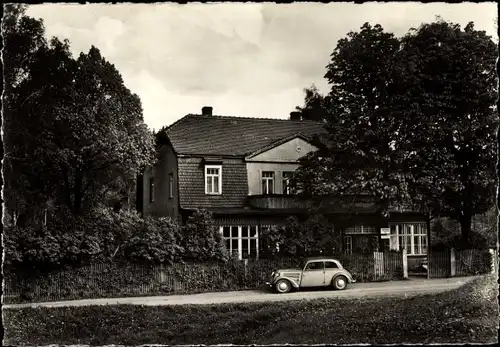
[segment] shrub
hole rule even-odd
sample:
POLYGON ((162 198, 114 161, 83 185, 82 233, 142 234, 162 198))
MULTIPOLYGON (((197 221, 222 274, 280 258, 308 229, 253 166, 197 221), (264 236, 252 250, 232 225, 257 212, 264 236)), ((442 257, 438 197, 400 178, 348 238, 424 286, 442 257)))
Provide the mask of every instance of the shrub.
POLYGON ((261 234, 261 239, 266 246, 263 251, 263 255, 268 257, 277 255, 288 256, 308 256, 324 254, 333 254, 341 248, 341 243, 340 234, 335 232, 331 223, 322 215, 316 214, 301 222, 297 217, 290 217, 284 226, 279 226, 264 230, 261 234), (278 250, 274 245, 278 244, 278 250))
POLYGON ((211 214, 204 210, 196 210, 188 219, 182 229, 182 237, 179 243, 183 249, 183 260, 189 261, 203 262, 213 260, 227 261, 229 257, 221 234, 215 224, 211 214))
POLYGON ((134 231, 129 240, 124 241, 124 255, 126 259, 137 262, 161 263, 165 262, 172 263, 180 257, 184 249, 179 245, 180 234, 179 233, 180 229, 178 223, 169 217, 161 217, 159 218, 147 217, 139 223, 137 230, 134 231))

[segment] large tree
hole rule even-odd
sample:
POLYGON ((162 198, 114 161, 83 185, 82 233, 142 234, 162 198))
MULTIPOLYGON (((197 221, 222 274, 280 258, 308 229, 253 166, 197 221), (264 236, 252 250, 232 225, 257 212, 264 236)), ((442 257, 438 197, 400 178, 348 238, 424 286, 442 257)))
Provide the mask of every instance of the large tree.
POLYGON ((391 202, 405 199, 402 152, 394 141, 394 134, 398 131, 400 120, 391 115, 391 104, 396 86, 393 82, 393 72, 387 67, 396 64, 396 53, 399 48, 399 41, 391 33, 386 33, 380 25, 372 26, 364 24, 360 32, 349 32, 346 38, 340 40, 331 56, 325 77, 332 88, 323 103, 328 109, 323 112, 326 116, 328 135, 316 143, 320 149, 304 159, 298 173, 298 179, 304 192, 314 195, 356 195, 368 193, 373 195, 382 208, 386 208, 391 202))
POLYGON ((154 161, 154 139, 143 120, 140 99, 127 89, 120 74, 114 66, 103 58, 97 48, 92 47, 87 54, 82 53, 76 60, 69 51, 69 42, 54 38, 47 42, 44 38, 43 22, 25 16, 21 13, 5 30, 5 70, 11 72, 5 79, 10 88, 4 95, 10 110, 4 114, 5 172, 8 212, 23 213, 30 217, 36 216, 39 211, 29 211, 31 206, 46 208, 48 204, 59 210, 65 209, 74 215, 84 215, 107 197, 110 191, 125 189, 141 167, 154 161), (20 41, 26 47, 21 51, 18 46, 20 41))
POLYGON ((483 213, 493 206, 496 182, 495 167, 497 147, 496 130, 498 120, 496 107, 497 85, 496 60, 498 56, 497 46, 484 31, 475 30, 472 22, 462 28, 458 25, 439 20, 433 23, 422 25, 402 38, 401 58, 408 62, 406 75, 411 77, 400 99, 409 101, 400 104, 408 109, 408 117, 415 121, 406 122, 405 136, 407 143, 412 146, 412 170, 415 182, 411 187, 414 195, 437 214, 453 218, 460 223, 463 242, 467 243, 471 229, 471 222, 474 215, 483 213))
POLYGON ((325 121, 327 117, 326 113, 329 109, 326 103, 329 100, 323 96, 314 84, 309 87, 304 89, 305 96, 304 105, 301 107, 297 106, 295 111, 300 111, 302 120, 325 121))
POLYGON ((496 92, 495 62, 497 55, 497 46, 484 32, 476 31, 471 23, 462 30, 459 25, 447 23, 439 19, 433 23, 423 25, 400 39, 384 31, 380 25, 365 24, 359 32, 349 32, 346 38, 340 40, 332 54, 325 77, 331 86, 331 91, 325 98, 328 136, 316 142, 320 150, 304 158, 296 178, 303 191, 313 195, 350 194, 357 195, 367 193, 375 197, 384 212, 389 206, 406 204, 438 215, 454 217, 461 224, 463 240, 467 242, 472 215, 483 212, 494 203, 495 128, 497 123, 495 104, 496 92))

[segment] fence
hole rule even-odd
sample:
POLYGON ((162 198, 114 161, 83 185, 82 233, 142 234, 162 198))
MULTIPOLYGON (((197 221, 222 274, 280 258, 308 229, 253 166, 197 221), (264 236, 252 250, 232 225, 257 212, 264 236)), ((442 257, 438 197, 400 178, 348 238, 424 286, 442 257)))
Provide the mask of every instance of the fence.
POLYGON ((485 274, 495 271, 493 267, 496 260, 496 252, 492 252, 492 250, 486 250, 470 249, 460 250, 448 249, 450 250, 435 252, 437 251, 431 251, 429 258, 428 264, 429 278, 439 278, 459 276, 465 276, 485 274))
MULTIPOLYGON (((197 264, 151 265, 100 263, 82 267, 29 275, 4 272, 4 303, 34 302, 91 298, 164 295, 254 289, 261 287, 274 269, 296 267, 299 263, 299 259, 281 258, 283 259, 268 259, 197 264)), ((391 280, 407 277, 406 255, 402 252, 377 252, 370 254, 342 254, 337 257, 359 282, 391 280)), ((479 250, 456 252, 456 275, 484 273, 488 263, 479 250)), ((447 277, 451 275, 450 253, 440 254, 432 251, 429 264, 431 277, 447 277)))

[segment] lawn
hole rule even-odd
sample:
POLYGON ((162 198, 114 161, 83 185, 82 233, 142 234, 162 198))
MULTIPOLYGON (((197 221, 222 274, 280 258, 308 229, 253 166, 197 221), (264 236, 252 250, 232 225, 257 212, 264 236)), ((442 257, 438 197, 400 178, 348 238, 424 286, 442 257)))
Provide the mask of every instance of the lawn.
POLYGON ((319 344, 324 343, 337 344, 458 343, 493 343, 497 341, 498 317, 498 286, 494 277, 484 277, 455 290, 435 295, 425 295, 406 298, 336 299, 265 303, 207 305, 165 306, 156 307, 128 305, 55 308, 27 308, 3 310, 5 335, 4 342, 9 345, 87 344, 95 345, 118 344, 130 345, 151 344, 319 344))

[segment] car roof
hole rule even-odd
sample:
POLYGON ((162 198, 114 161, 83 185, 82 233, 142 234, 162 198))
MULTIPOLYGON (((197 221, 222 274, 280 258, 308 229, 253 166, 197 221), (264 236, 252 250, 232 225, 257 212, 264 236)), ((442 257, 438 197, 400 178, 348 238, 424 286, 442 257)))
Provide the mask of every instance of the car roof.
POLYGON ((339 262, 341 261, 336 258, 331 256, 316 256, 312 257, 308 257, 304 258, 304 261, 308 261, 323 260, 334 260, 339 262))

